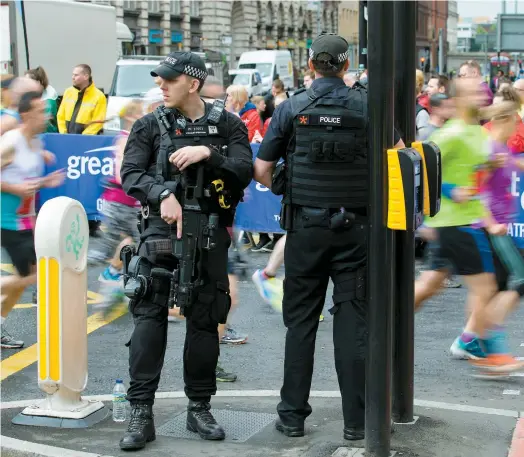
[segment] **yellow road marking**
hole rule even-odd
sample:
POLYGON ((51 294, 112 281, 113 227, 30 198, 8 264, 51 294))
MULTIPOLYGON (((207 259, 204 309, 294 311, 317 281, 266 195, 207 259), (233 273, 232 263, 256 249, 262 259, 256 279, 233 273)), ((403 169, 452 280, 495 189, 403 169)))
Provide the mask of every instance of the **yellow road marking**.
POLYGON ((35 304, 30 303, 26 304, 18 304, 14 306, 14 309, 22 309, 35 308, 38 306, 35 304))
MULTIPOLYGON (((87 305, 100 304, 103 300, 103 296, 100 294, 91 291, 87 291, 87 305)), ((36 304, 28 303, 24 304, 18 304, 14 306, 14 309, 26 309, 35 307, 36 309, 37 305, 36 304)))
MULTIPOLYGON (((87 305, 97 304, 103 302, 103 297, 101 294, 91 291, 87 291, 87 305)), ((5 264, 3 262, 0 266, 0 270, 7 273, 12 274, 14 273, 14 268, 12 264, 5 264)), ((36 307, 36 304, 17 304, 13 309, 26 309, 36 307)))
POLYGON ((14 268, 12 264, 0 264, 0 270, 1 270, 8 273, 12 274, 14 272, 14 268))
POLYGON ((93 292, 88 290, 87 293, 87 304, 97 304, 102 302, 103 301, 103 297, 101 294, 93 292))
MULTIPOLYGON (((33 344, 33 345, 16 353, 0 362, 0 381, 1 381, 38 361, 37 344, 33 344)), ((106 320, 101 312, 98 312, 88 317, 87 322, 87 334, 89 334, 113 321, 127 313, 126 307, 118 307, 106 320)))

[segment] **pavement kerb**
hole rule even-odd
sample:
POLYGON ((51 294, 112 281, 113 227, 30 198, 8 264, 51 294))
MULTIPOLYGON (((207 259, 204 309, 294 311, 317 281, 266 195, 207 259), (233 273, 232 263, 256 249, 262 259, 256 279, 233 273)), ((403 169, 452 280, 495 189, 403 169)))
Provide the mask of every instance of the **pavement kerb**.
MULTIPOLYGON (((517 418, 517 423, 508 457, 524 457, 524 411, 518 411, 472 406, 435 401, 415 399, 414 406, 430 409, 438 409, 517 418)), ((109 455, 97 454, 46 445, 12 438, 4 435, 0 435, 2 454, 8 457, 114 457, 109 455)), ((236 398, 241 397, 280 397, 280 391, 276 390, 224 390, 216 392, 216 397, 236 398)), ((34 404, 42 399, 33 399, 0 403, 0 409, 22 408, 34 404)), ((340 391, 311 391, 310 398, 340 398, 340 391)), ((156 399, 168 399, 185 398, 185 392, 157 392, 156 399)), ((83 396, 84 400, 111 401, 112 395, 95 395, 93 396, 83 396)))
POLYGON ((524 418, 521 417, 518 421, 513 435, 512 442, 510 448, 508 457, 524 457, 524 418))

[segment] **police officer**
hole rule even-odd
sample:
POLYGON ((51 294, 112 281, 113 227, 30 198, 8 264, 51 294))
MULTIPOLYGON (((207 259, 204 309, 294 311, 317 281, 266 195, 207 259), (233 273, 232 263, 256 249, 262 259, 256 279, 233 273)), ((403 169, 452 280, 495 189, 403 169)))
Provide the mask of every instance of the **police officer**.
MULTIPOLYGON (((348 68, 348 43, 341 36, 323 33, 311 44, 309 67, 316 75, 310 89, 303 89, 277 107, 260 148, 255 164, 255 180, 279 193, 284 193, 280 225, 288 232, 285 253, 285 275, 283 307, 283 317, 287 330, 285 346, 284 379, 278 411, 277 430, 288 436, 304 436, 304 420, 313 412, 308 402, 312 376, 316 334, 329 280, 334 282, 333 300, 335 363, 341 393, 344 422, 344 439, 355 440, 364 438, 364 383, 367 330, 366 280, 368 180, 368 126, 366 89, 357 82, 351 89, 344 84, 343 77, 348 68), (285 165, 275 170, 275 165, 282 157, 285 165), (285 176, 283 190, 280 177, 285 176)), ((404 146, 396 133, 397 147, 404 146)))
MULTIPOLYGON (((170 250, 165 253, 166 239, 184 239, 185 222, 189 220, 180 203, 188 184, 187 177, 196 170, 204 169, 205 196, 198 199, 202 211, 219 215, 219 222, 214 237, 214 249, 199 253, 201 286, 196 289, 196 299, 186 315, 186 336, 183 354, 185 392, 189 400, 187 411, 187 428, 207 440, 222 440, 225 436, 223 428, 218 425, 210 411, 210 397, 216 393, 215 370, 219 353, 217 325, 225 322, 230 305, 229 288, 227 272, 228 250, 231 241, 227 229, 232 224, 235 207, 252 178, 253 171, 252 156, 245 126, 239 118, 223 110, 223 100, 210 105, 198 96, 207 75, 205 63, 199 56, 186 52, 176 52, 168 55, 151 74, 162 91, 165 106, 135 122, 126 145, 121 171, 122 185, 127 193, 142 203, 141 238, 138 255, 143 257, 141 268, 154 267, 172 271, 179 265, 170 250), (210 184, 218 178, 223 185, 223 194, 210 184), (228 204, 218 204, 225 191, 228 204)), ((129 343, 130 383, 127 398, 131 405, 131 415, 128 428, 120 442, 121 449, 140 449, 155 438, 152 408, 164 360, 167 338, 168 302, 170 283, 153 276, 150 293, 130 300, 130 311, 134 318, 135 327, 129 343)))

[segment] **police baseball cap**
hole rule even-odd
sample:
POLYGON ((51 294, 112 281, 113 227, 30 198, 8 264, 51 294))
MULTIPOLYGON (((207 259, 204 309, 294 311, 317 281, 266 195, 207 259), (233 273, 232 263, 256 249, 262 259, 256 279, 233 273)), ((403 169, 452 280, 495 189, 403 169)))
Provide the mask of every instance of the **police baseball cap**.
POLYGON ((323 33, 312 42, 309 52, 310 59, 314 61, 318 60, 318 56, 325 53, 331 56, 331 59, 321 59, 326 60, 335 64, 345 62, 349 56, 348 52, 349 44, 344 38, 338 35, 330 33, 323 33))
POLYGON ((154 77, 160 77, 167 80, 174 80, 182 74, 190 76, 199 80, 203 83, 208 75, 208 73, 204 62, 200 57, 193 53, 189 52, 173 52, 168 55, 161 64, 154 69, 150 74, 154 77))

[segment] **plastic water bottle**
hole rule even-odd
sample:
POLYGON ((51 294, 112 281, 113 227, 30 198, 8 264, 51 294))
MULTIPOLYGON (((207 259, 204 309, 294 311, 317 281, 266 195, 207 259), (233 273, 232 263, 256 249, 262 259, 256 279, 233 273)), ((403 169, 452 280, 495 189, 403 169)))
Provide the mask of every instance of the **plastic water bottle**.
POLYGON ((118 422, 124 422, 126 419, 126 389, 121 379, 117 379, 113 391, 113 421, 118 422))

